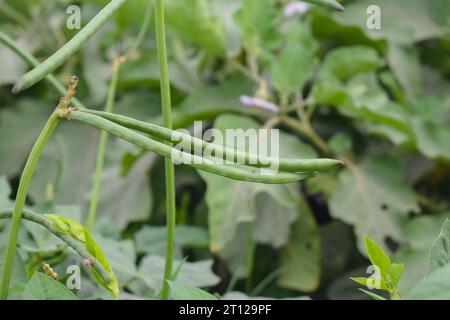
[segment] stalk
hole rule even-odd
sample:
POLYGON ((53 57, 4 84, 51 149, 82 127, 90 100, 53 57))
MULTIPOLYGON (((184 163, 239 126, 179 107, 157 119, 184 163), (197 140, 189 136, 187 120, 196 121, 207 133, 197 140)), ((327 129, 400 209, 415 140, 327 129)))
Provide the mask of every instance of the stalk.
POLYGON ((29 156, 21 177, 15 204, 12 216, 11 225, 6 251, 4 257, 4 261, 0 285, 0 300, 6 300, 8 296, 11 275, 15 253, 17 245, 18 235, 20 228, 20 223, 29 187, 30 181, 43 150, 59 120, 58 112, 55 111, 49 118, 35 144, 29 156))
MULTIPOLYGON (((161 299, 168 300, 170 295, 169 281, 172 275, 174 252, 175 237, 176 217, 175 192, 175 182, 174 165, 170 158, 165 158, 165 173, 166 195, 167 232, 166 241, 166 254, 164 271, 164 275, 161 293, 161 299)), ((168 68, 165 32, 164 0, 156 0, 156 9, 155 13, 156 21, 156 33, 157 47, 160 69, 160 79, 162 102, 162 109, 164 124, 168 129, 172 129, 171 100, 169 73, 168 68)))
MULTIPOLYGON (((101 131, 100 136, 97 157, 96 162, 96 166, 93 183, 91 194, 90 203, 86 226, 88 230, 93 230, 96 219, 101 183, 101 178, 103 170, 106 150, 108 139, 109 134, 105 131, 101 131)), ((116 92, 120 67, 123 61, 123 57, 115 57, 113 64, 113 72, 109 89, 107 100, 105 107, 105 112, 112 112, 114 108, 114 103, 116 92)))
POLYGON ((11 226, 5 254, 3 268, 0 283, 0 299, 5 301, 8 297, 9 288, 12 270, 17 243, 21 220, 30 183, 32 177, 39 159, 50 137, 58 123, 61 116, 65 114, 71 101, 75 94, 75 89, 77 85, 78 81, 76 77, 71 77, 68 90, 66 96, 62 97, 58 105, 46 123, 42 131, 36 141, 27 160, 20 180, 14 208, 12 215, 11 226))

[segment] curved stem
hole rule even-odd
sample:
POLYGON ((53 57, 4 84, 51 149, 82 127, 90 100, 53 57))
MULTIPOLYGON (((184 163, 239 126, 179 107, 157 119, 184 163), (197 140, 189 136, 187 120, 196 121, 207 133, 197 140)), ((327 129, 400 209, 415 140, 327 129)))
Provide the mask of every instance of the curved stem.
MULTIPOLYGON (((71 237, 69 234, 62 232, 53 226, 50 221, 43 216, 39 214, 32 212, 28 210, 23 210, 22 218, 40 225, 45 228, 65 243, 77 253, 81 258, 89 260, 92 264, 92 267, 97 270, 104 280, 108 283, 110 282, 110 278, 108 274, 100 262, 88 252, 87 252, 82 244, 71 237)), ((4 210, 0 210, 0 219, 10 219, 13 215, 13 209, 8 209, 4 210)))
POLYGON ((17 194, 14 210, 12 216, 11 227, 5 254, 0 286, 0 299, 5 300, 8 296, 9 287, 15 252, 16 250, 21 217, 27 196, 30 181, 43 150, 59 120, 58 109, 49 118, 35 144, 28 158, 21 177, 17 194))
MULTIPOLYGON (((166 253, 165 262, 163 283, 161 291, 161 298, 168 301, 170 294, 170 289, 168 281, 171 279, 172 273, 174 255, 176 216, 175 191, 175 181, 174 164, 170 158, 165 158, 165 173, 166 195, 167 234, 166 239, 166 253)), ((159 60, 160 72, 161 94, 162 98, 164 126, 172 130, 171 100, 170 85, 168 66, 165 33, 164 0, 156 0, 156 30, 157 48, 159 60)))
MULTIPOLYGON (((88 230, 92 230, 95 224, 100 190, 101 182, 101 178, 103 170, 106 150, 108 138, 108 132, 104 131, 101 131, 100 136, 97 157, 96 162, 96 166, 93 183, 91 194, 90 203, 87 220, 86 226, 88 230)), ((114 101, 116 93, 119 72, 122 61, 122 57, 115 57, 113 64, 113 72, 109 89, 107 100, 105 107, 105 112, 112 112, 114 107, 114 101)))

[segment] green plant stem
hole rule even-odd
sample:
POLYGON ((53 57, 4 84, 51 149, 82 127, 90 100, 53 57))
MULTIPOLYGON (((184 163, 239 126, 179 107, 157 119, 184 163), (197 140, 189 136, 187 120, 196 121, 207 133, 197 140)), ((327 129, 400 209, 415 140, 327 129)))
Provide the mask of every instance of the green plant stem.
POLYGON ((20 223, 27 195, 30 182, 38 161, 46 144, 59 121, 59 110, 55 110, 50 117, 34 145, 26 163, 21 177, 16 198, 14 210, 12 216, 11 226, 6 251, 4 256, 4 260, 0 286, 0 299, 5 300, 8 296, 9 287, 15 252, 17 245, 18 235, 20 227, 20 223))
POLYGON ((138 35, 132 45, 123 56, 128 60, 133 57, 134 53, 135 54, 139 47, 142 43, 146 35, 149 28, 151 15, 152 15, 152 11, 153 7, 152 4, 153 0, 149 0, 147 4, 146 10, 142 24, 138 35))
POLYGON ((252 226, 250 223, 249 227, 248 236, 247 251, 246 272, 246 280, 245 285, 246 289, 246 293, 249 294, 251 293, 253 285, 253 275, 254 265, 256 250, 256 243, 253 236, 252 226))
MULTIPOLYGON (((86 224, 87 230, 93 230, 95 224, 98 206, 101 183, 101 179, 103 171, 107 144, 109 135, 107 131, 101 131, 100 134, 94 179, 91 193, 89 210, 86 224)), ((121 57, 115 57, 112 68, 113 70, 106 102, 104 110, 107 112, 112 112, 114 108, 114 102, 116 94, 117 86, 121 63, 121 57)))
MULTIPOLYGON (((0 30, 0 41, 8 47, 27 63, 36 68, 40 63, 35 57, 22 48, 12 39, 7 35, 0 30)), ((66 95, 66 89, 57 79, 54 75, 48 74, 45 79, 56 89, 59 94, 66 95)), ((80 109, 87 109, 75 96, 72 100, 72 104, 76 107, 80 109)))
MULTIPOLYGON (((61 231, 54 227, 48 219, 41 215, 28 210, 23 210, 22 218, 40 225, 45 228, 49 231, 54 235, 59 238, 77 253, 82 259, 88 259, 92 263, 92 267, 97 271, 105 281, 109 283, 111 281, 109 275, 99 261, 88 252, 87 252, 82 244, 73 238, 68 234, 61 231)), ((0 219, 10 219, 13 215, 13 209, 0 210, 0 219)))
MULTIPOLYGON (((170 281, 172 274, 175 240, 176 216, 175 191, 175 181, 174 164, 170 158, 165 158, 165 173, 166 195, 167 234, 166 245, 166 253, 163 283, 161 293, 161 299, 168 300, 170 295, 169 279, 170 281)), ((163 110, 162 110, 165 128, 172 129, 171 101, 170 84, 168 66, 165 33, 164 0, 156 0, 156 31, 157 47, 160 69, 161 87, 161 91, 163 110)))

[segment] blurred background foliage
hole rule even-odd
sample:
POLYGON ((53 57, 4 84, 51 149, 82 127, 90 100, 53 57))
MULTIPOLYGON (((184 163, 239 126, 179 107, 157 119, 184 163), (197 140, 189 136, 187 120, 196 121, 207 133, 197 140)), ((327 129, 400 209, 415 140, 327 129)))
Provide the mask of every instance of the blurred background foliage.
MULTIPOLYGON (((450 125, 450 0, 378 0, 377 4, 381 9, 382 30, 369 30, 366 25, 369 0, 342 1, 345 12, 335 12, 311 5, 303 12, 288 16, 284 10, 290 1, 260 0, 167 0, 168 42, 174 109, 175 126, 190 128, 195 120, 204 120, 204 128, 257 128, 267 124, 282 129, 280 150, 282 155, 301 158, 333 156, 348 159, 347 167, 317 177, 300 185, 274 186, 237 182, 181 166, 176 167, 178 221, 177 236, 177 260, 184 261, 179 277, 181 282, 222 294, 227 298, 246 298, 256 296, 279 298, 308 296, 323 299, 365 299, 348 275, 364 275, 368 264, 362 245, 363 235, 371 237, 393 256, 393 261, 405 262, 405 276, 399 285, 404 295, 426 272, 429 250, 445 219, 450 216, 450 125), (304 105, 312 126, 326 143, 325 147, 318 145, 286 119, 298 116, 288 108, 299 98, 304 105), (280 105, 279 114, 240 103, 241 95, 260 97, 280 105)), ((107 166, 103 175, 96 238, 118 275, 123 298, 150 298, 159 290, 163 269, 165 241, 164 216, 163 159, 111 137, 107 155, 107 166)), ((99 132, 80 124, 67 122, 59 126, 39 163, 30 192, 28 206, 41 213, 55 212, 82 222, 88 205, 99 132)), ((58 100, 58 93, 44 81, 17 96, 10 94, 12 85, 31 67, 0 43, 0 207, 10 206, 24 162, 36 136, 58 100)), ((144 17, 147 0, 129 0, 114 18, 54 75, 64 84, 72 73, 80 77, 77 97, 91 108, 103 109, 111 72, 112 57, 125 52, 134 42, 144 17)), ((80 5, 84 26, 108 0, 71 1, 0 0, 0 29, 41 60, 51 55, 78 31, 66 28, 66 8, 72 4, 80 5)), ((152 21, 145 40, 137 52, 122 68, 116 105, 116 112, 154 123, 160 123, 159 76, 152 21)), ((30 274, 45 260, 64 276, 67 265, 80 262, 68 249, 38 227, 24 222, 21 235, 19 260, 15 269, 14 291, 19 295, 30 274)), ((79 297, 84 298, 107 298, 107 294, 86 276, 79 297)), ((6 242, 7 225, 3 220, 0 224, 0 251, 6 242)))

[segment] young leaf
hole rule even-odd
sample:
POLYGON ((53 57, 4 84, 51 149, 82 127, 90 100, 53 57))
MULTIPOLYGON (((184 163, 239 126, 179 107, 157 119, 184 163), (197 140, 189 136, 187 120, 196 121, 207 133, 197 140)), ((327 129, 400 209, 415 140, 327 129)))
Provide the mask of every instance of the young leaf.
POLYGON ((116 277, 109 263, 106 258, 101 249, 92 237, 87 229, 85 229, 85 233, 86 247, 87 251, 100 262, 107 272, 110 277, 111 281, 109 283, 105 282, 99 273, 95 269, 91 269, 92 273, 101 284, 110 291, 114 298, 117 299, 119 298, 119 291, 118 282, 116 277))
POLYGON ((190 286, 177 282, 168 281, 171 289, 171 293, 174 300, 218 300, 218 298, 211 294, 201 289, 194 287, 190 286))
POLYGON ((387 299, 381 296, 371 292, 364 289, 358 289, 361 291, 365 293, 375 300, 385 300, 387 299))
POLYGON ((26 300, 78 300, 78 298, 65 286, 59 282, 40 272, 35 272, 32 278, 27 284, 23 293, 23 298, 26 300))
POLYGON ((379 246, 373 241, 367 237, 364 238, 367 253, 370 260, 374 266, 378 266, 380 269, 381 274, 384 278, 387 275, 390 269, 391 265, 391 261, 389 257, 380 246, 379 246))

